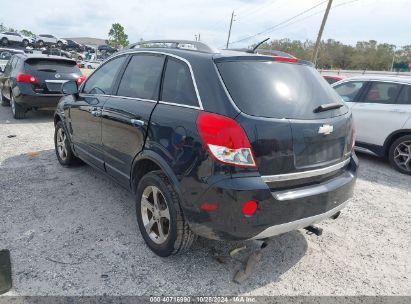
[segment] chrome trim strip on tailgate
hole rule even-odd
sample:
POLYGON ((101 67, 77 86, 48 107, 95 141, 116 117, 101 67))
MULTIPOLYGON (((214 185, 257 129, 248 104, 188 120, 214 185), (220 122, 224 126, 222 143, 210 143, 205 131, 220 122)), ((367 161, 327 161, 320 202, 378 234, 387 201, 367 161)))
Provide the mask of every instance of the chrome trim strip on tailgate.
POLYGON ((290 222, 282 224, 269 227, 264 230, 255 236, 250 239, 262 239, 266 238, 285 233, 291 231, 303 228, 314 224, 318 222, 329 218, 345 207, 349 203, 349 199, 341 204, 332 209, 327 211, 324 213, 309 217, 290 222))
POLYGON ((347 159, 341 162, 331 166, 319 169, 312 170, 294 173, 283 174, 266 176, 262 176, 263 181, 266 182, 274 182, 292 180, 312 177, 315 176, 326 174, 340 169, 347 165, 350 161, 350 158, 347 159))

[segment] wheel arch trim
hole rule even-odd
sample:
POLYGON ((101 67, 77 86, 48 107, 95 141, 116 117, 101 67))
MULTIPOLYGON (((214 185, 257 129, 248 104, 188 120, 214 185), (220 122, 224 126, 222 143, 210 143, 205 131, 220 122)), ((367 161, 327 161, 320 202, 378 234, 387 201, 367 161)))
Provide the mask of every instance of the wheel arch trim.
POLYGON ((411 129, 401 129, 393 132, 388 136, 384 142, 384 146, 383 144, 384 150, 384 154, 386 157, 388 153, 391 145, 396 139, 402 136, 409 135, 411 135, 411 129))

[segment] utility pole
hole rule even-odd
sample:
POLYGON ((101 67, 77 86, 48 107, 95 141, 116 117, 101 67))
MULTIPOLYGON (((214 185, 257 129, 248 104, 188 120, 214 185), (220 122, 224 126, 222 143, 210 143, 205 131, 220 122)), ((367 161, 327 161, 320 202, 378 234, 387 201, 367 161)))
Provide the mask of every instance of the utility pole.
POLYGON ((316 64, 317 58, 320 44, 323 31, 327 20, 328 16, 333 0, 329 0, 324 16, 321 24, 314 49, 312 61, 313 62, 315 66, 316 64))
POLYGON ((230 37, 231 33, 232 25, 234 17, 234 9, 232 12, 230 24, 229 29, 227 41, 226 45, 226 49, 228 49, 230 37))

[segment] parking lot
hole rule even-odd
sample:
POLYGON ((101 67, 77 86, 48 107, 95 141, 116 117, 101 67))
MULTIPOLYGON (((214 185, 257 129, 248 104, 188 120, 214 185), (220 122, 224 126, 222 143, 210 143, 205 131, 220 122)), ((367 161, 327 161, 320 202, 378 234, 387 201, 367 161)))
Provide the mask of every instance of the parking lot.
POLYGON ((251 249, 257 246, 255 242, 232 243, 199 239, 188 253, 168 258, 160 258, 147 248, 138 230, 132 195, 107 178, 85 165, 68 169, 60 166, 54 153, 52 112, 30 112, 25 120, 13 120, 10 107, 0 107, 0 249, 10 249, 13 273, 13 288, 7 295, 235 295, 411 295, 410 267, 411 263, 411 177, 396 172, 385 162, 370 156, 360 155, 360 171, 353 200, 336 221, 329 220, 319 225, 325 230, 321 237, 306 234, 304 230, 295 231, 276 237, 265 250, 264 256, 249 279, 241 285, 231 281, 244 253, 232 258, 227 255, 230 249, 247 244, 251 249))

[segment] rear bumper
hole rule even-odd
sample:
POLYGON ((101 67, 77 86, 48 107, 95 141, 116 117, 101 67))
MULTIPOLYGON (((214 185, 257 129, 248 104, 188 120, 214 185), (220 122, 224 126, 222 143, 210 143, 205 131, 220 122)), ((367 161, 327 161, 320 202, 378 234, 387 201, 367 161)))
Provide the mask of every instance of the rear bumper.
POLYGON ((15 96, 15 102, 28 109, 33 108, 55 108, 57 105, 60 99, 63 95, 57 94, 21 94, 17 96, 15 96))
POLYGON ((198 206, 196 210, 184 210, 193 231, 202 236, 214 239, 233 240, 256 239, 266 238, 304 227, 330 217, 345 207, 352 196, 357 173, 358 161, 354 153, 347 165, 339 169, 337 174, 328 178, 322 182, 303 186, 277 190, 270 189, 260 176, 225 179, 211 186, 194 205, 199 206, 204 202, 219 204, 218 210, 208 212, 202 211, 198 206), (249 200, 254 200, 258 202, 258 208, 255 214, 249 218, 242 214, 242 205, 249 200))

